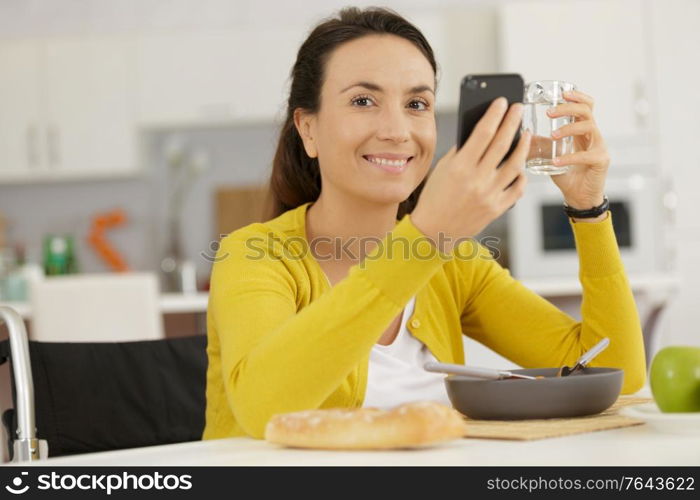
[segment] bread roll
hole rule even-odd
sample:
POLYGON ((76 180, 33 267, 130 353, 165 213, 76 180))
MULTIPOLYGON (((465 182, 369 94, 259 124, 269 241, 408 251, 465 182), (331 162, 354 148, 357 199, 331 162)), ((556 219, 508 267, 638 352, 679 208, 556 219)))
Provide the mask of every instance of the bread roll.
POLYGON ((269 442, 292 447, 328 449, 380 449, 418 447, 461 437, 466 434, 466 422, 460 413, 452 408, 439 403, 426 401, 407 403, 388 410, 373 408, 341 409, 320 409, 274 415, 266 426, 265 439, 269 442))

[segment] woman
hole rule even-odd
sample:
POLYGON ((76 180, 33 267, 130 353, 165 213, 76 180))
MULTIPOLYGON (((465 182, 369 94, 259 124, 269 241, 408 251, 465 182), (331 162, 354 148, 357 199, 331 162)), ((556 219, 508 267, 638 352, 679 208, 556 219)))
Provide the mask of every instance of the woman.
MULTIPOLYGON (((624 368, 623 394, 634 393, 644 384, 646 373, 643 342, 636 308, 621 261, 609 212, 595 219, 570 219, 580 257, 580 276, 583 287, 582 322, 578 322, 520 284, 491 257, 487 249, 471 238, 511 207, 522 194, 527 180, 523 168, 530 140, 525 134, 512 155, 499 168, 518 127, 523 106, 496 99, 464 146, 443 156, 426 181, 436 145, 435 115, 436 63, 430 46, 417 29, 396 14, 382 9, 348 9, 316 27, 301 47, 294 66, 286 120, 281 132, 270 184, 273 210, 271 220, 239 229, 222 240, 212 274, 208 320, 209 359, 205 439, 245 435, 262 439, 267 421, 274 414, 314 408, 388 406, 422 398, 448 402, 441 376, 421 369, 426 360, 464 364, 462 334, 470 336, 523 367, 543 367, 570 364, 606 335, 612 342, 590 365, 624 368)), ((577 120, 558 132, 575 138, 577 151, 562 160, 576 165, 572 172, 552 178, 569 206, 583 210, 601 204, 609 159, 592 115, 592 99, 575 91, 552 114, 575 115, 577 120)))

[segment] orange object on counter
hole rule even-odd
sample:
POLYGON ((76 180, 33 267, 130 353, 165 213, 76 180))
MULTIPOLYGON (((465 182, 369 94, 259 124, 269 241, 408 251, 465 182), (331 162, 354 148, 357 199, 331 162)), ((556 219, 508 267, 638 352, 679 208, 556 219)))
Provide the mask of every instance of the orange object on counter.
POLYGON ((112 211, 100 214, 94 217, 88 237, 88 242, 105 263, 114 271, 119 272, 126 272, 130 270, 128 265, 119 251, 114 248, 105 235, 106 230, 125 224, 128 218, 122 209, 117 209, 112 211))

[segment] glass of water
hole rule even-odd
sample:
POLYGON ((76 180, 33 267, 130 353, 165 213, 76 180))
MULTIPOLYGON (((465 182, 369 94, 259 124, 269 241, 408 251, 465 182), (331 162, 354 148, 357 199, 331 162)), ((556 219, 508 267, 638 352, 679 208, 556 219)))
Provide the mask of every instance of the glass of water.
POLYGON ((565 102, 563 93, 569 91, 576 90, 576 86, 570 82, 554 80, 541 80, 527 83, 524 90, 522 132, 529 131, 532 137, 530 149, 526 162, 526 168, 530 173, 545 175, 558 175, 569 171, 569 165, 554 165, 552 159, 567 154, 573 153, 573 136, 565 137, 555 140, 551 136, 553 131, 574 121, 574 116, 564 116, 551 118, 546 114, 549 108, 565 102))

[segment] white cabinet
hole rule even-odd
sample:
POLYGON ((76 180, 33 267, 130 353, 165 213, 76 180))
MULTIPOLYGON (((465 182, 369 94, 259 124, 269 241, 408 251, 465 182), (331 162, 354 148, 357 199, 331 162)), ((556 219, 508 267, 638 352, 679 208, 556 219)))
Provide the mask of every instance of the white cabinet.
POLYGON ((41 105, 40 72, 41 47, 38 43, 17 41, 0 43, 0 179, 12 176, 21 176, 29 172, 38 170, 45 163, 40 154, 43 149, 39 143, 42 139, 40 125, 42 118, 41 114, 43 110, 41 105))
POLYGON ((643 2, 639 0, 574 0, 566 2, 542 1, 523 1, 501 4, 499 11, 499 23, 500 71, 521 73, 526 81, 541 79, 561 79, 575 82, 580 90, 594 97, 596 119, 604 137, 614 139, 645 135, 652 133, 651 98, 648 36, 643 2))
POLYGON ((0 125, 0 182, 15 182, 120 176, 132 174, 137 166, 135 121, 134 117, 133 42, 123 38, 55 38, 31 42, 0 42, 0 125))
POLYGON ((137 120, 140 125, 167 125, 192 122, 198 119, 219 119, 231 116, 234 112, 234 100, 239 74, 236 53, 237 37, 232 33, 179 35, 175 34, 145 35, 138 38, 136 54, 136 72, 138 76, 137 109, 137 120))
POLYGON ((700 220, 697 215, 698 186, 700 182, 700 151, 697 146, 700 129, 698 114, 700 107, 700 94, 697 83, 700 79, 700 67, 697 63, 700 46, 700 31, 696 28, 700 17, 700 3, 696 0, 671 0, 662 2, 651 2, 651 17, 654 66, 656 70, 659 100, 660 155, 662 169, 671 175, 677 196, 676 227, 677 239, 673 241, 678 264, 678 272, 682 278, 680 292, 674 299, 668 313, 664 314, 666 321, 663 345, 698 345, 699 339, 697 324, 700 289, 700 267, 697 260, 700 255, 700 220))
POLYGON ((67 174, 91 173, 95 175, 131 172, 137 167, 134 111, 133 56, 133 43, 124 39, 72 39, 49 41, 46 48, 46 69, 47 95, 46 124, 49 169, 67 174))
POLYGON ((425 16, 416 19, 417 24, 434 50, 439 69, 439 79, 436 100, 437 111, 457 113, 459 102, 460 82, 466 74, 484 74, 497 72, 497 51, 496 47, 497 17, 496 9, 490 5, 473 5, 471 6, 451 6, 431 17, 425 16))
POLYGON ((289 26, 284 28, 241 29, 188 33, 48 38, 29 41, 0 41, 0 183, 88 178, 108 178, 136 174, 139 166, 138 136, 140 128, 229 124, 254 121, 269 122, 283 117, 290 75, 297 51, 306 34, 304 28, 289 26))
POLYGON ((289 73, 295 60, 296 51, 304 33, 299 29, 240 29, 204 33, 144 35, 137 39, 136 63, 138 79, 138 123, 142 126, 177 126, 248 121, 271 121, 279 116, 284 108, 289 73))

